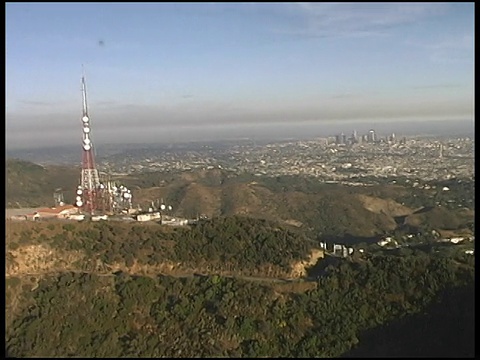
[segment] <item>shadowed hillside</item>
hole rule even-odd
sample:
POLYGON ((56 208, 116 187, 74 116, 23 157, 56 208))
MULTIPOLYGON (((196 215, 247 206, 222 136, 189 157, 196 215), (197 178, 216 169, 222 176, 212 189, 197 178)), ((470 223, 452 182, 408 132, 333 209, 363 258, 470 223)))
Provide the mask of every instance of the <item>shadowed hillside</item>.
POLYGON ((360 336, 360 343, 358 347, 343 355, 343 357, 430 357, 434 358, 443 357, 475 357, 475 286, 473 282, 466 286, 449 289, 438 295, 437 299, 421 313, 406 317, 366 332, 360 336))
POLYGON ((473 221, 473 213, 462 209, 456 210, 450 210, 443 207, 437 207, 429 207, 423 208, 407 216, 403 222, 407 225, 417 228, 428 226, 435 229, 454 230, 464 227, 469 222, 468 220, 473 221), (466 223, 465 219, 468 219, 466 223))

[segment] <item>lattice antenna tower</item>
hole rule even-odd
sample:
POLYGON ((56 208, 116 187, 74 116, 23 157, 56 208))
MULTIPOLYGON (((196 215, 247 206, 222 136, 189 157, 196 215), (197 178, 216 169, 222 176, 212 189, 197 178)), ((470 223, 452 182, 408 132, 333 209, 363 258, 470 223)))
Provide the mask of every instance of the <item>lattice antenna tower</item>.
POLYGON ((88 113, 86 85, 84 68, 82 64, 82 86, 83 108, 81 122, 82 120, 82 159, 81 182, 77 189, 76 205, 84 212, 89 213, 93 215, 99 206, 101 187, 98 171, 95 164, 95 159, 91 134, 91 125, 90 118, 88 113))

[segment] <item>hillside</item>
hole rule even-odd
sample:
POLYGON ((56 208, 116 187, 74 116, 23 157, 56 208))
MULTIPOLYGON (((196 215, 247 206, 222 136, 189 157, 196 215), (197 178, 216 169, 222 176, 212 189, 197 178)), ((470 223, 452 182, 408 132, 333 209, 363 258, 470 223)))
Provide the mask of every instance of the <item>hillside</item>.
POLYGON ((446 358, 469 357, 473 358, 475 353, 475 287, 473 282, 466 286, 450 288, 441 292, 434 301, 421 313, 407 316, 366 332, 360 336, 360 345, 342 356, 347 358, 366 357, 389 357, 402 358, 423 357, 446 358))
MULTIPOLYGON (((154 172, 115 177, 132 190, 135 204, 146 208, 161 200, 173 207, 173 215, 190 218, 205 215, 210 217, 242 215, 250 217, 297 224, 314 236, 320 235, 329 238, 372 238, 391 233, 399 226, 421 231, 425 229, 454 230, 468 227, 473 217, 457 207, 438 205, 434 202, 444 201, 447 205, 468 197, 473 188, 467 184, 448 183, 451 189, 448 193, 389 184, 362 187, 337 184, 326 184, 312 178, 294 176, 270 177, 259 177, 246 174, 237 174, 218 169, 175 173, 154 172), (432 210, 414 213, 420 208, 432 210)), ((73 198, 73 190, 78 182, 79 169, 60 167, 43 167, 30 163, 10 159, 7 163, 7 207, 24 207, 47 206, 53 202, 53 191, 58 187, 64 187, 66 202, 73 198)))
MULTIPOLYGON (((209 217, 221 216, 243 215, 271 220, 294 221, 323 234, 340 236, 347 233, 361 237, 369 237, 391 231, 396 227, 395 216, 413 211, 391 199, 382 199, 371 196, 357 194, 358 190, 335 184, 323 184, 314 189, 290 187, 285 187, 280 191, 274 186, 268 185, 269 181, 250 181, 238 182, 236 178, 217 179, 215 186, 211 178, 204 182, 205 175, 188 174, 188 182, 184 178, 178 181, 172 180, 154 188, 137 188, 132 184, 137 201, 148 203, 149 199, 163 199, 173 205, 174 215, 189 217, 203 214, 209 217)), ((124 180, 128 183, 128 178, 124 180)))
POLYGON ((469 223, 473 223, 474 217, 474 213, 470 211, 465 211, 464 209, 452 210, 436 206, 438 207, 429 207, 423 208, 405 217, 404 223, 415 228, 420 228, 428 226, 433 229, 454 230, 460 229, 466 227, 469 223))
MULTIPOLYGON (((185 227, 162 226, 157 223, 45 221, 39 222, 6 221, 6 353, 15 357, 320 357, 398 355, 407 347, 409 356, 438 356, 442 344, 465 344, 461 350, 451 345, 448 355, 469 355, 473 345, 470 316, 473 302, 474 257, 457 251, 446 257, 428 250, 396 251, 386 255, 380 252, 349 259, 328 257, 318 248, 319 237, 362 239, 391 232, 403 226, 419 229, 458 229, 472 224, 474 209, 433 206, 431 193, 420 191, 411 206, 403 201, 410 190, 398 185, 355 187, 322 183, 308 178, 286 177, 271 178, 236 175, 218 170, 175 174, 150 173, 127 176, 122 179, 133 190, 136 200, 147 204, 160 198, 174 207, 174 215, 189 217, 204 213, 211 218, 185 227), (459 301, 464 305, 442 317, 442 313, 459 301), (433 330, 440 336, 425 337, 423 332, 433 330), (426 203, 420 210, 418 198, 426 203), (428 347, 421 347, 420 335, 428 347), (378 346, 378 339, 389 346, 378 346)), ((40 201, 56 177, 66 182, 79 172, 55 167, 43 167, 29 163, 8 163, 7 200, 16 201, 26 194, 23 187, 33 190, 31 197, 40 201)))
POLYGON ((209 220, 186 228, 174 228, 166 226, 116 222, 112 223, 85 223, 54 221, 46 223, 24 222, 7 222, 6 241, 6 276, 13 276, 64 271, 93 271, 106 272, 123 271, 129 273, 156 274, 191 274, 195 273, 269 277, 296 277, 303 272, 297 265, 310 259, 317 244, 294 228, 267 221, 240 217, 229 217, 209 220))
POLYGON ((49 206, 54 206, 53 194, 56 189, 60 188, 64 189, 65 201, 71 203, 74 201, 73 191, 78 184, 80 177, 80 169, 76 169, 72 167, 50 165, 45 167, 30 162, 14 159, 6 159, 6 208, 13 208, 49 206))
POLYGON ((412 209, 397 202, 391 199, 384 199, 377 197, 369 196, 362 194, 358 194, 357 196, 365 208, 370 211, 375 213, 387 215, 391 217, 405 216, 412 213, 412 209))
MULTIPOLYGON (((369 330, 387 326, 397 319, 407 319, 417 314, 420 321, 424 310, 433 314, 418 323, 414 333, 393 332, 400 347, 414 336, 417 344, 426 336, 419 331, 432 321, 439 338, 426 349, 416 345, 406 349, 411 357, 438 355, 439 341, 446 338, 452 346, 447 353, 453 357, 469 355, 474 343, 470 310, 474 301, 472 290, 452 298, 446 305, 455 307, 456 301, 468 304, 445 316, 447 323, 437 321, 444 306, 435 312, 430 312, 444 290, 465 286, 474 289, 474 264, 458 265, 455 260, 438 259, 425 254, 405 257, 372 257, 361 263, 343 263, 311 286, 300 290, 288 289, 282 284, 257 282, 219 276, 198 276, 178 278, 159 275, 128 274, 121 272, 106 274, 64 272, 41 276, 19 276, 6 279, 6 350, 11 357, 210 357, 255 358, 259 357, 324 358, 336 357, 370 344, 365 335, 369 330), (454 332, 461 327, 458 321, 469 326, 462 332, 454 332), (460 348, 454 344, 465 344, 466 348, 460 348)), ((383 353, 374 351, 365 353, 367 357, 383 353)), ((386 337, 378 334, 379 340, 386 337)))

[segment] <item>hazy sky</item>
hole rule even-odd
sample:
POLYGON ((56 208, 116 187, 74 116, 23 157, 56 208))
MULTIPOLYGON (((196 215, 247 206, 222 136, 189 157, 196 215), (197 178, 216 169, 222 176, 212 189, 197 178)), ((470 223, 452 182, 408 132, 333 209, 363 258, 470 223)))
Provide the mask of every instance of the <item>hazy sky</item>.
POLYGON ((81 89, 82 63, 85 67, 93 140, 98 143, 169 141, 220 137, 253 136, 278 132, 284 135, 304 127, 320 132, 350 123, 353 129, 358 123, 377 124, 433 120, 471 120, 473 125, 474 79, 474 3, 6 3, 6 146, 13 148, 81 142, 81 89))

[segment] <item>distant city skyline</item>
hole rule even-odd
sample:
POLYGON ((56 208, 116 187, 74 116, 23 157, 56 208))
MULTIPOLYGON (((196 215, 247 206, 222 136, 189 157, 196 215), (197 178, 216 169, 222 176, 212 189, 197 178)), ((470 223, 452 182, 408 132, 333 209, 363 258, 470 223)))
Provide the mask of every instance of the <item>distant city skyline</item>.
MULTIPOLYGON (((312 127, 288 128, 276 133, 259 132, 256 134, 244 129, 232 135, 229 131, 222 133, 211 131, 210 135, 201 133, 196 138, 190 135, 183 137, 178 133, 173 133, 171 139, 154 139, 148 138, 141 142, 115 141, 95 141, 95 152, 102 157, 104 149, 112 147, 123 146, 127 149, 134 148, 142 148, 143 144, 147 148, 157 145, 169 145, 193 143, 217 143, 248 140, 263 143, 282 141, 306 141, 321 138, 328 138, 332 139, 343 132, 348 138, 355 130, 358 137, 366 135, 371 128, 371 123, 355 123, 355 128, 351 128, 349 122, 341 126, 325 127, 321 128, 316 125, 312 127)), ((413 122, 403 122, 395 124, 382 124, 378 127, 374 127, 375 132, 379 137, 383 138, 394 133, 397 139, 417 137, 426 137, 430 136, 444 138, 474 138, 474 128, 471 121, 424 121, 420 124, 413 122)), ((76 148, 81 149, 82 143, 73 142, 66 144, 55 143, 40 145, 33 144, 17 147, 7 145, 7 156, 14 156, 19 152, 31 150, 52 149, 58 148, 72 150, 76 148)), ((77 156, 80 160, 80 152, 77 156)))
POLYGON ((85 64, 93 139, 95 143, 142 143, 249 137, 273 137, 304 136, 313 131, 334 133, 338 128, 362 131, 362 127, 375 129, 409 127, 421 129, 438 120, 438 129, 453 121, 473 126, 474 106, 474 3, 134 3, 6 3, 6 140, 8 148, 22 148, 81 143, 81 104, 80 79, 85 64))

